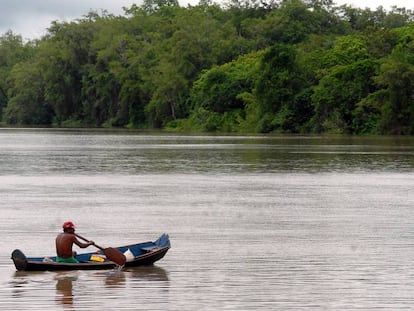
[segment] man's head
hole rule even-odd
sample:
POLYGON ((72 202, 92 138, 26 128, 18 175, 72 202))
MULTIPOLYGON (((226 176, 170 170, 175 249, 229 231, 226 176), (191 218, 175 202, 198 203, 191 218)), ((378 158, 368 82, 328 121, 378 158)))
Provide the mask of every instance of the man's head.
POLYGON ((75 230, 75 225, 70 221, 66 221, 68 222, 63 223, 62 227, 64 232, 74 232, 75 230))

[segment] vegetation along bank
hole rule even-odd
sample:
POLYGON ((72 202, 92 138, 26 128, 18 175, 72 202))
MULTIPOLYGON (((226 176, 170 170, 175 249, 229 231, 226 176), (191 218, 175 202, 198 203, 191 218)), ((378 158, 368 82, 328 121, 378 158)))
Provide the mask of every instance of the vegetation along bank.
POLYGON ((0 37, 0 119, 5 126, 57 126, 153 128, 180 131, 254 133, 317 133, 414 135, 414 13, 410 10, 394 7, 388 11, 381 7, 375 10, 355 8, 347 5, 337 6, 329 0, 234 1, 221 5, 205 0, 194 6, 181 7, 176 0, 146 0, 143 5, 124 8, 123 16, 115 16, 106 12, 90 12, 81 18, 70 22, 53 21, 44 37, 27 41, 10 30, 0 37))

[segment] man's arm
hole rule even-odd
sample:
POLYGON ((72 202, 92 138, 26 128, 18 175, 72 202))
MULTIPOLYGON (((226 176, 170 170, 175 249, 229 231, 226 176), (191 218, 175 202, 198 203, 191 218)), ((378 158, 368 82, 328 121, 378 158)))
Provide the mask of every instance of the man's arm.
POLYGON ((83 243, 79 241, 75 236, 74 238, 73 243, 80 247, 81 248, 85 248, 91 245, 94 245, 94 242, 92 241, 86 242, 88 243, 83 243))

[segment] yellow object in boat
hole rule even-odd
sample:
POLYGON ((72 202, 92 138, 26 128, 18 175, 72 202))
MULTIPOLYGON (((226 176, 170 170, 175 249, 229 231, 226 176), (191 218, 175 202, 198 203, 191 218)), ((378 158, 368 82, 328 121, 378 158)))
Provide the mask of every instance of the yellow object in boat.
POLYGON ((91 261, 102 262, 106 261, 105 260, 104 258, 98 255, 92 255, 90 258, 91 261))

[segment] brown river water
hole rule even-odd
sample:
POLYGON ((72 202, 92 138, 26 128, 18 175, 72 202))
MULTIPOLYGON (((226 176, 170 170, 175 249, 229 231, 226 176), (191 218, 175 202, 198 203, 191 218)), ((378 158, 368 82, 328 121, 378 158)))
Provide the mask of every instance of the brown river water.
POLYGON ((130 131, 22 129, 0 129, 0 306, 2 310, 296 310, 413 310, 414 303, 414 137, 316 137, 294 136, 205 136, 148 134, 130 131), (54 237, 66 219, 77 224, 77 232, 103 246, 116 246, 156 239, 163 232, 170 234, 172 247, 164 258, 151 267, 130 268, 119 271, 17 272, 10 258, 11 252, 18 247, 28 256, 54 255, 54 237))

